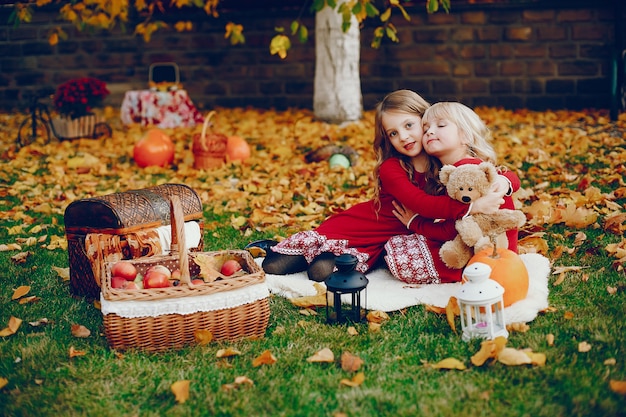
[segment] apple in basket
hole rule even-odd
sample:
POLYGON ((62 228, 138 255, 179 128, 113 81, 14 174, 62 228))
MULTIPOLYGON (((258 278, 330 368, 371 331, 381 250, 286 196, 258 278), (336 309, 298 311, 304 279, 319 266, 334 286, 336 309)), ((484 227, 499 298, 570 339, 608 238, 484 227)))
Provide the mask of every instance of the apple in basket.
POLYGON ((233 259, 229 259, 224 262, 222 266, 220 271, 221 273, 222 274, 226 276, 230 276, 239 271, 243 269, 241 265, 237 260, 233 259))
POLYGON ((131 262, 122 260, 122 261, 115 262, 111 268, 111 275, 114 277, 120 277, 125 279, 129 281, 133 281, 137 275, 137 270, 135 266, 131 262))
POLYGON ((163 267, 162 268, 150 267, 146 272, 143 279, 143 285, 145 289, 152 288, 163 288, 170 287, 171 285, 169 278, 171 275, 170 271, 163 267), (165 273, 163 269, 168 270, 165 273))
POLYGON ((112 276, 111 281, 111 287, 117 289, 125 289, 129 281, 124 278, 125 277, 116 276, 112 276))

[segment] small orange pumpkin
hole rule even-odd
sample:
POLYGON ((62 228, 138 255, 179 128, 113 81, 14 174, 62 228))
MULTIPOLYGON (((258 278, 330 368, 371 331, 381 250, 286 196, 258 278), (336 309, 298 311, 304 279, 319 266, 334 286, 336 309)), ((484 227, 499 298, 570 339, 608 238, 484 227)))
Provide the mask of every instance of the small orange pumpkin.
POLYGON ((175 149, 174 145, 169 136, 157 128, 149 130, 143 138, 136 143, 133 149, 133 158, 139 167, 156 166, 166 167, 172 163, 174 159, 175 149))
POLYGON ((529 285, 529 278, 527 269, 523 261, 517 253, 505 248, 498 248, 495 252, 495 257, 493 249, 487 248, 476 253, 469 261, 468 265, 477 262, 485 263, 493 269, 490 277, 504 287, 505 291, 503 296, 504 306, 507 307, 516 302, 524 299, 527 297, 529 285))
POLYGON ((233 161, 239 160, 240 161, 244 161, 248 159, 251 154, 251 150, 249 145, 246 140, 239 136, 229 136, 226 148, 226 153, 228 160, 233 161))

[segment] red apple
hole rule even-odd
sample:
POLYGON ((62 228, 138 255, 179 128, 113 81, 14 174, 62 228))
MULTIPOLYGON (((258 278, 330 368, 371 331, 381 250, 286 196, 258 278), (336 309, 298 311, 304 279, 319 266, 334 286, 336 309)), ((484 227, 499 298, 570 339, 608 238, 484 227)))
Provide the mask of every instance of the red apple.
POLYGON ((190 281, 192 282, 191 283, 195 285, 200 285, 205 283, 203 279, 194 279, 190 281))
POLYGON ((239 271, 243 268, 242 267, 238 261, 233 259, 232 259, 225 261, 222 266, 220 271, 221 273, 222 274, 226 276, 230 276, 239 271))
POLYGON ((156 270, 147 271, 144 277, 143 282, 144 288, 148 289, 149 288, 165 288, 171 286, 170 282, 167 275, 166 275, 160 271, 156 270))
POLYGON ((117 261, 111 268, 111 276, 121 277, 129 281, 133 281, 137 274, 137 270, 135 266, 131 262, 127 261, 117 261))
POLYGON ((113 276, 111 279, 111 286, 112 288, 121 289, 125 288, 128 281, 123 277, 117 276, 113 276))
POLYGON ((171 272, 171 276, 170 279, 175 280, 180 280, 181 276, 181 272, 179 269, 175 269, 175 270, 171 272))
POLYGON ((170 270, 166 267, 162 265, 155 265, 151 267, 145 272, 147 273, 151 271, 157 271, 167 276, 168 280, 169 279, 171 278, 171 274, 170 270))

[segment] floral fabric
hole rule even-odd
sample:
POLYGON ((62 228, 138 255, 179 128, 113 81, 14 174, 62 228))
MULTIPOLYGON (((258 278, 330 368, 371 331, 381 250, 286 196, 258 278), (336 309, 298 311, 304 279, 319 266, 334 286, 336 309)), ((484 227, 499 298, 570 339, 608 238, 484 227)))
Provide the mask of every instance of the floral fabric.
POLYGON ((163 91, 139 90, 127 91, 121 109, 121 119, 124 124, 140 123, 143 127, 151 125, 161 128, 190 127, 203 123, 203 117, 194 105, 185 90, 163 91))
POLYGON ((442 283, 431 253, 428 247, 427 240, 423 235, 415 234, 402 236, 395 236, 390 239, 385 246, 387 254, 384 258, 393 276, 400 280, 409 284, 435 284, 442 283))

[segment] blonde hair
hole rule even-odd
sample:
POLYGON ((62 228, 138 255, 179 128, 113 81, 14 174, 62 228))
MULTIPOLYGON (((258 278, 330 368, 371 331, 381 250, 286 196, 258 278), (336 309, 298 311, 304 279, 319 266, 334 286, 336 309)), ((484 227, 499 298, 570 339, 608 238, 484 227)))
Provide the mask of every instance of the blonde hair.
MULTIPOLYGON (((375 187, 374 192, 375 200, 379 203, 379 198, 381 185, 379 173, 381 164, 386 160, 394 156, 399 159, 410 180, 413 181, 414 169, 409 157, 396 151, 388 138, 382 122, 383 115, 388 112, 400 112, 422 116, 430 104, 419 95, 411 90, 397 90, 390 93, 376 106, 375 123, 374 141, 373 145, 377 160, 374 171, 375 179, 375 187)), ((440 164, 438 160, 428 157, 431 164, 440 164)), ((429 166, 427 172, 433 171, 429 166)))
POLYGON ((496 152, 492 145, 492 135, 490 130, 487 126, 473 110, 461 103, 455 102, 440 102, 434 104, 425 111, 422 120, 424 124, 429 123, 434 123, 438 120, 446 119, 455 124, 458 128, 459 132, 466 140, 468 148, 468 152, 471 156, 496 165, 496 152))

